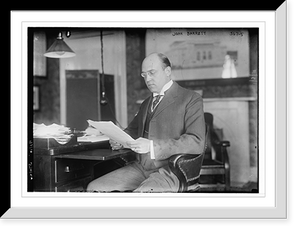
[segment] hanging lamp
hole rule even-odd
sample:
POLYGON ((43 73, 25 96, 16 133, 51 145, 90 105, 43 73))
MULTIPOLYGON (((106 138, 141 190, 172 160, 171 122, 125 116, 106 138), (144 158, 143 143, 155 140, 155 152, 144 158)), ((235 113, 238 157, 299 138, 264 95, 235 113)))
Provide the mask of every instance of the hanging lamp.
POLYGON ((104 63, 103 52, 104 54, 103 50, 104 46, 103 48, 103 32, 101 29, 100 34, 101 51, 101 66, 102 70, 101 77, 102 90, 100 99, 100 103, 103 107, 104 106, 108 104, 108 100, 106 96, 105 90, 104 73, 104 63))
MULTIPOLYGON (((64 42, 61 31, 58 35, 58 36, 54 42, 49 48, 44 55, 45 56, 51 58, 66 58, 73 57, 76 55, 74 51, 64 42)), ((70 32, 67 32, 67 37, 70 36, 70 32)))

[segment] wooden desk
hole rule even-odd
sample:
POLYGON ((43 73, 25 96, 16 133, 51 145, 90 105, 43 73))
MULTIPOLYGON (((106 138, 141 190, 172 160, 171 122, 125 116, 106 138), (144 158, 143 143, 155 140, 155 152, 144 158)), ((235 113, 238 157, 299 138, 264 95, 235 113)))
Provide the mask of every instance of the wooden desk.
POLYGON ((95 178, 94 167, 101 162, 125 158, 133 160, 134 158, 133 152, 129 149, 125 149, 117 151, 113 151, 107 147, 105 147, 100 143, 94 143, 92 144, 80 144, 70 147, 50 149, 34 149, 33 167, 33 189, 28 191, 47 192, 84 191, 88 183, 95 178))
POLYGON ((55 155, 56 158, 69 159, 75 159, 88 160, 105 161, 121 157, 125 156, 132 153, 132 151, 128 149, 124 149, 119 151, 113 151, 110 149, 94 149, 96 150, 91 150, 76 152, 58 155, 55 155))

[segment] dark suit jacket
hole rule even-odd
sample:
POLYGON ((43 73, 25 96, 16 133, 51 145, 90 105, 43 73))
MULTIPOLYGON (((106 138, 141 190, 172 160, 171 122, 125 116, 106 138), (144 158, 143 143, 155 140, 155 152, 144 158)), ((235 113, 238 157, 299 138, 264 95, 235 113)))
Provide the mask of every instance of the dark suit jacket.
MULTIPOLYGON (((149 154, 140 154, 138 158, 141 159, 148 159, 145 165, 145 169, 156 169, 165 165, 167 165, 169 157, 175 154, 181 153, 200 154, 204 149, 205 131, 205 127, 202 97, 196 92, 183 88, 175 82, 166 93, 164 97, 156 109, 149 125, 149 136, 148 138, 154 142, 154 148, 155 160, 151 160, 149 154)), ((152 100, 152 96, 149 96, 142 104, 139 111, 134 118, 125 131, 135 139, 143 136, 148 107, 152 100)))

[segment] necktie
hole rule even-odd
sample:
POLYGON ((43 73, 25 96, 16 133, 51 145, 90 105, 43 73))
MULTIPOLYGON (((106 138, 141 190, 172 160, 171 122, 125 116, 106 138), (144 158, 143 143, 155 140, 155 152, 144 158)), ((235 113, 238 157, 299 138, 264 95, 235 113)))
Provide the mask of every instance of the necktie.
POLYGON ((152 104, 152 112, 158 104, 160 100, 163 95, 158 95, 156 96, 155 97, 155 98, 152 104))

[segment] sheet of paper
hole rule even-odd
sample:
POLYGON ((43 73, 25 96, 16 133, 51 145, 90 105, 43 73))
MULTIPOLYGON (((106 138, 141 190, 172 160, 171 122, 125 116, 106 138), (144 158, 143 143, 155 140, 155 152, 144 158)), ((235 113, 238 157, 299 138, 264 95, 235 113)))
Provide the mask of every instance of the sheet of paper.
POLYGON ((107 136, 111 139, 116 141, 124 146, 124 148, 129 148, 126 143, 126 142, 130 141, 134 141, 134 139, 129 135, 113 123, 114 122, 108 121, 97 121, 87 120, 88 124, 97 129, 102 133, 107 136))
POLYGON ((109 139, 109 137, 105 135, 96 136, 94 135, 84 135, 86 136, 79 137, 77 138, 78 142, 95 142, 108 141, 109 139))

